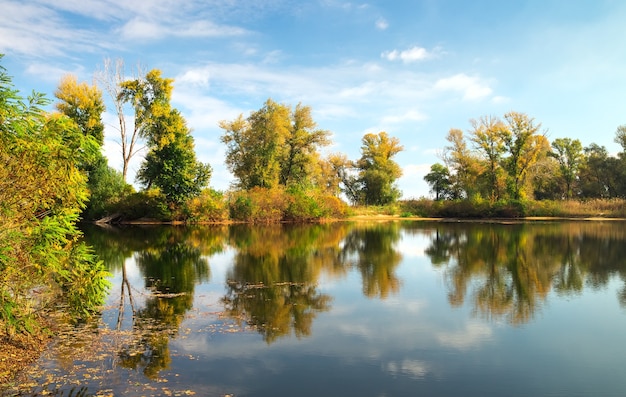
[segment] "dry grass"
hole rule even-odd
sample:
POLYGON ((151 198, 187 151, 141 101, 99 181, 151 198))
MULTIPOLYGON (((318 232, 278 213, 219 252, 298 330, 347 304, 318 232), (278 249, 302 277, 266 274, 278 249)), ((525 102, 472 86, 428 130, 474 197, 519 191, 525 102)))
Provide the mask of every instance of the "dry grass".
POLYGON ((614 199, 606 200, 594 199, 583 201, 574 200, 564 201, 537 201, 529 203, 527 210, 527 216, 542 216, 565 217, 579 218, 588 217, 611 218, 626 218, 626 200, 620 199, 614 199))

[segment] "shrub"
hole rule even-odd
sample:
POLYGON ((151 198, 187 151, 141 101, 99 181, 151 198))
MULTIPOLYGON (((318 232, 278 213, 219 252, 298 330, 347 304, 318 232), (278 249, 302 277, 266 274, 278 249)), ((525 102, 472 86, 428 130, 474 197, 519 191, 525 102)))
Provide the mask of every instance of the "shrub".
POLYGON ((151 190, 134 193, 129 195, 119 202, 115 208, 115 212, 119 214, 119 218, 123 220, 130 221, 144 219, 159 221, 170 221, 173 217, 172 210, 167 206, 165 198, 156 188, 151 190))
POLYGON ((186 206, 189 215, 187 220, 198 222, 218 222, 228 219, 228 208, 223 193, 212 189, 204 189, 197 198, 195 197, 189 200, 186 206))

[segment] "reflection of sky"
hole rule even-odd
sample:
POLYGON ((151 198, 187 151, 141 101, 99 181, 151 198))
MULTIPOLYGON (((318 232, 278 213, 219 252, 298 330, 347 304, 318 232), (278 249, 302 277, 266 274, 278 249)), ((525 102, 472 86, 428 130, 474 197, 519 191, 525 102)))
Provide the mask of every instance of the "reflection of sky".
MULTIPOLYGON (((441 270, 433 267, 424 252, 429 239, 416 235, 403 235, 396 247, 404 257, 394 272, 401 281, 400 291, 383 300, 363 296, 361 275, 355 268, 337 279, 323 274, 319 281, 318 292, 332 296, 329 312, 318 313, 314 320, 311 335, 298 339, 292 336, 280 338, 268 345, 256 331, 238 328, 216 314, 222 310, 219 300, 226 293, 225 281, 235 253, 232 249, 208 257, 212 280, 195 287, 194 307, 180 327, 189 331, 180 333, 169 342, 173 361, 164 376, 170 375, 168 384, 195 390, 197 395, 302 396, 362 396, 449 395, 477 396, 502 395, 520 396, 545 394, 564 395, 595 395, 598 390, 616 391, 626 389, 626 381, 616 373, 626 366, 626 332, 626 314, 619 306, 615 291, 624 285, 621 281, 610 282, 608 288, 596 291, 586 288, 581 295, 561 297, 551 293, 540 315, 527 324, 513 327, 501 322, 491 322, 474 315, 470 296, 462 306, 452 308, 448 301, 448 289, 441 270)), ((139 291, 143 287, 143 280, 132 259, 127 259, 127 271, 130 279, 139 291)))

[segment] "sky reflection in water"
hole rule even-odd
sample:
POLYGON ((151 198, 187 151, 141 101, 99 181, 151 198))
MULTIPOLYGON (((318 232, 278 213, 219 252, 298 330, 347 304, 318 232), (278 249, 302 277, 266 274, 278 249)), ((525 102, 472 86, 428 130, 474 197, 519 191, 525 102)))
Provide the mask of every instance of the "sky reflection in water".
MULTIPOLYGON (((622 223, 551 223, 510 225, 398 222, 390 223, 250 227, 130 228, 115 231, 87 230, 86 237, 107 262, 114 276, 108 307, 102 318, 101 337, 110 342, 110 359, 98 362, 100 370, 85 379, 85 370, 74 371, 75 380, 93 393, 104 390, 117 395, 155 395, 316 396, 393 396, 426 395, 440 396, 621 395, 626 388, 621 370, 626 367, 625 332, 626 231, 622 223), (103 330, 123 330, 124 338, 103 330), (125 298, 121 317, 119 303, 123 292, 125 298)), ((58 353, 50 355, 42 365, 59 366, 58 353)))

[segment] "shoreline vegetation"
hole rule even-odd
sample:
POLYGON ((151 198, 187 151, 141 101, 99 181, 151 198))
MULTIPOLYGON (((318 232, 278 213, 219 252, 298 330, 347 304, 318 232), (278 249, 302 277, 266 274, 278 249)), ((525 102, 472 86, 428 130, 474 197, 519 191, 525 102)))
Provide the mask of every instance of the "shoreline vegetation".
POLYGON ((430 220, 486 221, 499 219, 510 220, 591 220, 626 219, 626 199, 558 200, 505 201, 491 202, 484 200, 443 200, 437 201, 423 198, 419 199, 400 200, 392 204, 381 206, 351 206, 339 201, 335 202, 333 210, 319 209, 324 206, 310 199, 306 210, 300 204, 301 213, 293 212, 294 200, 287 197, 284 201, 292 204, 277 206, 273 206, 250 199, 246 200, 247 208, 244 215, 235 213, 237 209, 226 201, 210 204, 221 209, 209 213, 187 212, 184 219, 170 213, 165 215, 158 209, 143 208, 143 212, 130 216, 128 211, 117 212, 112 216, 95 221, 96 224, 169 224, 174 225, 197 224, 254 224, 283 223, 305 223, 381 219, 430 220))
MULTIPOLYGON (((5 68, 0 63, 0 350, 0 389, 41 352, 52 334, 50 317, 65 316, 74 324, 98 314, 110 287, 106 266, 81 239, 80 222, 111 224, 269 224, 375 220, 514 221, 545 219, 626 219, 626 151, 614 157, 597 144, 584 149, 579 141, 566 138, 549 143, 539 124, 523 113, 508 112, 503 119, 486 117, 473 121, 467 138, 461 130, 451 129, 446 139, 450 145, 444 148, 444 165, 434 164, 425 178, 436 200, 426 198, 399 200, 402 195, 396 183, 404 171, 393 158, 404 149, 397 138, 382 131, 362 136, 359 158, 351 160, 343 153, 324 153, 331 144, 331 132, 318 127, 310 107, 300 104, 294 107, 268 99, 258 111, 218 123, 224 134, 219 139, 226 147, 225 164, 235 179, 226 192, 210 188, 212 167, 197 160, 191 129, 180 111, 172 106, 173 79, 163 77, 157 68, 130 80, 123 75, 123 62, 108 62, 96 79, 109 95, 118 119, 123 161, 123 172, 110 167, 103 153, 105 100, 101 89, 68 75, 61 79, 53 102, 36 91, 26 98, 16 90, 5 68), (135 145, 144 145, 147 151, 136 175, 139 191, 127 182, 128 163, 137 152, 135 145)), ((616 141, 626 149, 626 125, 616 131, 616 141)))
MULTIPOLYGON (((441 202, 425 199, 400 201, 392 205, 376 206, 349 207, 344 217, 336 218, 322 218, 314 220, 309 219, 308 223, 316 222, 375 221, 381 222, 402 220, 411 221, 462 222, 513 222, 536 221, 597 221, 626 220, 626 200, 594 200, 586 202, 574 201, 549 202, 505 203, 492 204, 484 203, 472 205, 468 202, 441 202), (467 217, 455 212, 462 208, 473 216, 467 217), (440 214, 457 215, 444 217, 440 214), (524 209, 523 213, 519 210, 524 209)), ((36 361, 54 338, 54 330, 51 326, 53 322, 48 319, 52 312, 40 313, 40 320, 45 331, 37 333, 19 333, 10 337, 4 329, 0 330, 0 391, 19 381, 20 372, 36 361)), ((187 222, 140 218, 133 220, 128 220, 119 224, 167 225, 255 223, 226 219, 209 221, 187 222)), ((292 222, 278 221, 273 223, 294 223, 292 222)))

